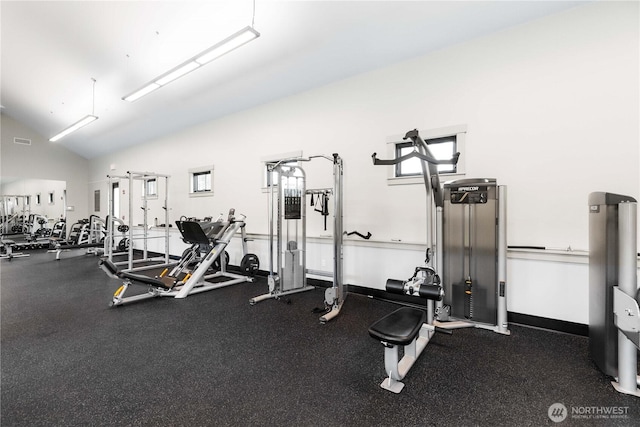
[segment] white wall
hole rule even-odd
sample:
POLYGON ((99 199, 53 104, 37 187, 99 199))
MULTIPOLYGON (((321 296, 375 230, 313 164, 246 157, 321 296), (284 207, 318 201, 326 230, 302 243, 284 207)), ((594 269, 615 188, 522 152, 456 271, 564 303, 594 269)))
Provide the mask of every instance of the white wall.
MULTIPOLYGON (((303 149, 305 155, 339 153, 345 160, 345 230, 371 231, 372 241, 348 243, 345 248, 345 274, 348 283, 382 289, 387 277, 406 277, 423 258, 418 244, 424 242, 425 189, 419 185, 387 186, 387 170, 371 165, 371 152, 386 153, 385 138, 414 128, 427 129, 463 124, 468 126, 466 162, 467 177, 492 177, 508 187, 508 245, 540 245, 553 248, 588 250, 588 193, 602 190, 640 197, 639 117, 640 113, 638 4, 630 2, 601 2, 584 6, 377 71, 371 72, 201 125, 91 162, 91 195, 94 188, 106 188, 105 175, 133 170, 147 170, 170 175, 171 222, 182 215, 193 216, 217 215, 231 207, 247 215, 247 232, 261 234, 267 233, 267 201, 262 189, 261 157, 303 149), (194 199, 187 196, 189 168, 214 164, 214 197, 194 199)), ((566 282, 576 264, 570 261, 552 265, 553 276, 539 277, 524 263, 510 261, 511 311, 586 323, 586 304, 538 307, 538 301, 545 301, 548 289, 562 290, 560 297, 584 300, 587 287, 583 273, 580 280, 566 282)), ((310 188, 330 185, 331 163, 317 160, 307 168, 310 188)), ((308 233, 312 238, 324 235, 321 217, 310 215, 308 233)), ((265 266, 266 244, 253 242, 265 266)), ((307 266, 314 269, 322 260, 310 259, 307 266)))
MULTIPOLYGON (((0 176, 25 179, 62 181, 66 182, 67 196, 67 206, 72 206, 74 211, 67 211, 67 222, 72 223, 79 219, 88 217, 88 161, 58 144, 51 143, 44 137, 4 114, 0 114, 0 176), (15 137, 31 139, 32 145, 21 145, 13 143, 15 137)), ((46 196, 43 192, 43 201, 46 205, 46 196)), ((56 204, 60 201, 58 194, 56 204)), ((34 212, 40 213, 33 208, 34 212)))

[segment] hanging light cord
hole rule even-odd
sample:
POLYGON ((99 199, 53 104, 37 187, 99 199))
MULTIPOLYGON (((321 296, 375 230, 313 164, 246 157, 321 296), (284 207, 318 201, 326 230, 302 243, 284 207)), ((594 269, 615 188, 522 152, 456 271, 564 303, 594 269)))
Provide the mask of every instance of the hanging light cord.
POLYGON ((93 85, 92 102, 92 115, 96 116, 95 115, 95 88, 96 80, 95 78, 91 78, 92 82, 93 80, 93 85))
POLYGON ((253 0, 253 10, 252 19, 252 23, 251 27, 253 28, 254 27, 255 17, 255 0, 253 0))

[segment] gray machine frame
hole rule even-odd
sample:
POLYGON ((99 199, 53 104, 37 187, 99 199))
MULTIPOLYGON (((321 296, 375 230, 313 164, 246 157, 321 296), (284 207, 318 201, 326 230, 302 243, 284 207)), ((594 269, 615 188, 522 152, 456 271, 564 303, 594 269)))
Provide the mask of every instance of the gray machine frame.
POLYGON ((325 292, 325 302, 328 312, 319 318, 321 323, 327 323, 339 314, 347 295, 346 287, 343 280, 343 160, 335 153, 331 156, 313 156, 306 158, 285 159, 273 164, 266 165, 271 178, 269 201, 269 274, 268 278, 269 292, 249 300, 251 305, 269 299, 314 289, 314 287, 307 284, 306 274, 332 277, 333 283, 325 292), (332 273, 306 269, 306 195, 333 196, 333 269, 332 273), (293 162, 307 162, 316 158, 322 158, 332 162, 334 183, 333 188, 321 189, 306 189, 306 174, 303 168, 298 165, 287 164, 293 162), (299 204, 298 215, 289 215, 292 200, 299 204), (294 235, 296 247, 289 247, 290 233, 294 235), (290 180, 294 181, 295 185, 289 185, 290 180))
MULTIPOLYGON (((426 217, 426 235, 427 255, 425 264, 436 271, 445 286, 444 300, 450 299, 451 281, 444 275, 452 270, 445 268, 446 250, 444 231, 444 212, 447 207, 451 210, 451 193, 447 193, 449 200, 445 200, 445 187, 453 188, 458 183, 458 189, 470 186, 460 197, 481 197, 481 188, 476 189, 471 187, 495 187, 496 211, 497 216, 490 220, 496 224, 495 241, 495 256, 487 256, 488 262, 496 264, 496 274, 493 283, 487 284, 490 293, 495 294, 496 323, 492 324, 450 315, 443 301, 437 301, 432 310, 429 306, 427 320, 434 319, 434 324, 443 329, 453 329, 471 327, 486 329, 502 334, 509 335, 507 316, 506 257, 507 248, 506 233, 506 186, 497 186, 494 179, 473 179, 456 181, 442 185, 437 166, 443 164, 456 164, 460 155, 456 152, 451 159, 439 160, 434 157, 426 142, 421 138, 417 129, 406 133, 404 140, 411 140, 415 148, 414 152, 395 159, 383 160, 377 158, 377 153, 373 153, 372 157, 374 165, 385 165, 394 166, 405 160, 415 157, 421 160, 422 170, 427 200, 426 217)), ((471 238, 468 227, 463 235, 464 241, 461 250, 466 258, 471 251, 469 245, 471 238)), ((472 220, 467 213, 465 221, 472 220)))
MULTIPOLYGON (((173 272, 168 276, 163 276, 167 269, 156 278, 146 277, 138 274, 134 274, 128 270, 117 270, 117 266, 106 258, 101 264, 101 268, 110 276, 114 278, 123 279, 123 284, 114 294, 110 306, 116 306, 157 297, 172 297, 178 299, 183 299, 193 294, 204 292, 244 282, 253 282, 253 277, 238 274, 227 271, 224 257, 225 249, 239 230, 241 232, 243 253, 247 255, 247 239, 245 229, 245 216, 240 213, 240 218, 236 218, 232 208, 226 221, 221 218, 210 224, 217 227, 216 235, 208 236, 209 248, 205 256, 197 262, 194 269, 189 271, 182 279, 178 279, 177 274, 173 272), (131 284, 141 284, 147 286, 147 292, 124 296, 131 284), (210 269, 218 259, 219 261, 220 269, 212 273, 210 269), (207 280, 216 280, 211 283, 207 280)), ((190 259, 188 259, 180 269, 180 274, 187 270, 190 259)))
MULTIPOLYGON (((452 318, 442 299, 452 292, 452 281, 439 277, 442 272, 449 274, 454 270, 445 267, 446 253, 446 246, 444 222, 444 210, 451 201, 451 191, 445 193, 437 166, 441 164, 456 164, 460 155, 456 152, 451 159, 439 160, 434 157, 426 142, 420 137, 417 129, 405 133, 404 140, 411 140, 415 148, 413 152, 394 159, 382 160, 377 158, 377 153, 372 154, 373 165, 395 166, 401 162, 414 157, 420 159, 425 187, 427 204, 426 213, 427 246, 425 267, 417 267, 413 277, 407 281, 395 281, 389 278, 387 285, 397 282, 395 287, 404 286, 406 293, 415 295, 428 277, 430 283, 439 288, 440 283, 444 284, 441 295, 436 298, 428 298, 425 320, 414 339, 404 346, 404 356, 400 359, 400 346, 381 339, 385 349, 385 371, 390 376, 382 382, 381 387, 398 394, 404 386, 401 381, 420 355, 435 332, 450 332, 454 329, 472 327, 488 329, 501 334, 509 335, 507 319, 506 294, 506 186, 496 186, 495 180, 486 179, 461 181, 455 192, 460 205, 467 204, 469 209, 464 208, 459 214, 458 226, 463 225, 459 243, 460 261, 469 263, 470 247, 473 237, 470 225, 474 219, 470 215, 472 203, 463 203, 468 197, 476 202, 484 201, 489 193, 488 188, 482 187, 496 187, 492 198, 498 203, 490 220, 495 226, 493 237, 494 250, 484 257, 484 262, 491 263, 496 272, 492 283, 488 284, 490 291, 496 298, 492 308, 496 311, 495 324, 476 321, 472 319, 462 319, 452 318), (466 228, 460 221, 468 223, 466 228), (449 198, 445 204, 445 197, 449 198)), ((456 227, 456 221, 450 219, 446 224, 456 227)))
POLYGON ((633 197, 603 192, 594 192, 589 195, 589 349, 591 358, 604 373, 616 379, 611 383, 618 392, 640 397, 640 378, 637 371, 637 352, 640 347, 640 308, 638 302, 640 298, 637 279, 637 201, 633 197))
POLYGON ((472 326, 504 334, 509 334, 507 316, 506 291, 506 186, 498 186, 495 179, 482 178, 451 181, 444 184, 442 231, 442 250, 440 258, 444 262, 441 267, 445 297, 436 304, 437 318, 441 321, 438 326, 449 329, 472 326))

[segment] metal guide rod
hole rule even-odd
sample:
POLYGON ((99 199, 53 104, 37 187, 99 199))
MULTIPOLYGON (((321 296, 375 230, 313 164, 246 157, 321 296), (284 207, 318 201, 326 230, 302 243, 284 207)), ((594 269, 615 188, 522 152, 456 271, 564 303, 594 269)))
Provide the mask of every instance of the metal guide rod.
POLYGON ((169 218, 169 201, 168 176, 165 176, 165 197, 163 207, 165 220, 164 224, 165 238, 165 256, 164 262, 168 265, 170 255, 169 251, 170 249, 169 218))
MULTIPOLYGON (((637 203, 631 202, 623 202, 618 204, 618 270, 618 289, 635 299, 637 290, 637 203)), ((640 395, 638 388, 637 363, 637 347, 619 328, 618 333, 618 382, 613 384, 618 391, 628 394, 640 395)), ((616 313, 616 316, 633 316, 632 312, 628 311, 624 313, 616 313)))
MULTIPOLYGON (((435 264, 435 268, 436 272, 440 272, 439 274, 444 271, 444 266, 443 245, 441 244, 435 246, 435 253, 433 253, 431 257, 435 257, 433 264, 435 264)), ((443 207, 436 207, 436 242, 443 242, 443 207)), ((434 318, 442 309, 444 303, 442 299, 441 299, 431 304, 427 304, 427 314, 429 323, 432 323, 434 318), (434 314, 434 306, 436 311, 434 314)))
MULTIPOLYGON (((307 219, 306 212, 306 199, 305 194, 307 179, 306 172, 300 168, 302 174, 302 178, 297 178, 295 188, 298 188, 301 179, 302 183, 303 192, 300 196, 302 200, 301 205, 302 227, 300 227, 301 234, 302 250, 302 263, 303 281, 300 286, 304 288, 307 284, 306 269, 307 271, 307 242, 306 223, 307 219)), ((298 239, 298 227, 295 228, 296 234, 296 239, 298 239)))
POLYGON ((129 211, 128 218, 130 226, 129 229, 129 236, 128 259, 128 264, 127 268, 132 271, 133 267, 133 258, 134 254, 133 245, 133 180, 131 177, 131 173, 127 172, 129 187, 128 196, 129 200, 128 205, 129 211))
POLYGON ((506 186, 498 186, 498 278, 497 327, 497 332, 508 334, 507 303, 507 283, 507 215, 507 190, 506 186))
POLYGON ((105 240, 105 244, 104 248, 105 254, 109 261, 113 261, 113 248, 115 240, 114 231, 114 221, 112 217, 113 211, 113 196, 112 185, 113 181, 111 176, 107 175, 108 181, 107 202, 107 237, 105 240))
POLYGON ((274 187, 273 178, 275 174, 274 172, 274 168, 270 167, 268 171, 269 176, 270 188, 270 193, 268 199, 268 211, 269 233, 269 270, 271 275, 274 271, 273 266, 273 246, 274 242, 273 235, 274 237, 273 228, 273 209, 274 187))
MULTIPOLYGON (((325 323, 338 315, 344 303, 346 296, 345 284, 343 282, 343 200, 343 161, 337 153, 333 153, 333 159, 334 191, 334 219, 333 242, 334 259, 333 266, 333 284, 332 288, 333 296, 333 301, 331 301, 331 310, 320 318, 320 323, 325 323)), ((325 296, 325 304, 329 302, 325 296)))
POLYGON ((342 302, 345 296, 343 281, 343 205, 342 201, 343 193, 343 175, 342 160, 336 155, 334 161, 334 238, 334 286, 338 288, 338 299, 342 302))

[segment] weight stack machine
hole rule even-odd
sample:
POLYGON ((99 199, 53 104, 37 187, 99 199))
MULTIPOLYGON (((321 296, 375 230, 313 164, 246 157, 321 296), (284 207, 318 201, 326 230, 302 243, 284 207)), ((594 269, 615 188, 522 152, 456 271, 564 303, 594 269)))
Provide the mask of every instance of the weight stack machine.
POLYGON ((602 372, 617 379, 612 383, 617 391, 640 397, 640 379, 638 375, 637 352, 640 347, 640 294, 637 281, 637 200, 629 196, 603 192, 594 192, 589 194, 589 352, 592 359, 602 372))
POLYGON ((441 326, 452 328, 469 326, 489 329, 502 334, 509 334, 507 318, 506 295, 506 186, 498 186, 495 179, 464 179, 445 183, 443 190, 444 203, 443 207, 442 234, 443 250, 441 270, 445 297, 436 313, 438 320, 444 321, 441 326))

